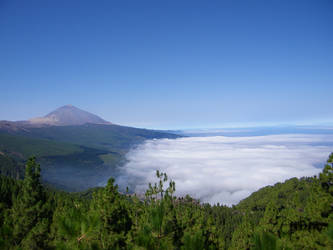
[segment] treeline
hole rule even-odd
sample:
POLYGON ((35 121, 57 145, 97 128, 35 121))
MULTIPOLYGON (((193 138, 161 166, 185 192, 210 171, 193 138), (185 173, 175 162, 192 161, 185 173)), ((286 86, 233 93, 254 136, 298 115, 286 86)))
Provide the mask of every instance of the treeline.
MULTIPOLYGON (((144 200, 132 195, 119 193, 113 179, 110 179, 106 187, 94 189, 91 195, 87 193, 80 195, 51 190, 40 184, 40 168, 35 158, 30 158, 26 164, 24 180, 15 180, 5 176, 0 176, 0 249, 7 249, 271 249, 333 249, 333 168, 328 163, 318 176, 298 179, 294 178, 275 185, 263 188, 235 206, 231 207, 203 204, 188 196, 181 198, 175 196, 175 183, 164 173, 157 172, 157 183, 149 186, 144 200)), ((328 161, 333 161, 333 154, 331 154, 328 161)))

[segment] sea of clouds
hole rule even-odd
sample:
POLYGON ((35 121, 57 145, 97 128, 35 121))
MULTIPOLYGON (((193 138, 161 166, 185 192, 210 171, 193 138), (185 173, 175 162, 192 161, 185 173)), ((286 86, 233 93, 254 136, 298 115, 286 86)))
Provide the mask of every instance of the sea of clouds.
POLYGON ((284 135, 253 136, 249 137, 226 137, 222 136, 206 137, 193 137, 174 139, 149 140, 133 149, 126 156, 127 162, 121 169, 121 174, 117 179, 119 186, 128 186, 137 193, 144 193, 149 183, 156 182, 155 174, 157 169, 167 173, 176 183, 176 195, 181 196, 188 194, 202 201, 214 204, 218 203, 228 205, 236 204, 260 188, 269 185, 294 177, 313 176, 320 172, 330 152, 332 152, 333 135, 315 135, 288 134, 284 135))

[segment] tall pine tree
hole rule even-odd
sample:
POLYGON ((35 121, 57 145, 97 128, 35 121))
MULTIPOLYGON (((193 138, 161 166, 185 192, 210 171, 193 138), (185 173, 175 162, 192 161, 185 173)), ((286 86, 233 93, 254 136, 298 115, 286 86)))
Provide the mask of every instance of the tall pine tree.
POLYGON ((40 167, 37 163, 35 157, 31 157, 27 162, 25 170, 25 177, 23 183, 22 189, 16 199, 12 208, 13 243, 18 246, 29 249, 41 249, 45 248, 45 237, 46 237, 49 225, 48 218, 48 212, 49 210, 46 204, 46 194, 40 182, 40 167))

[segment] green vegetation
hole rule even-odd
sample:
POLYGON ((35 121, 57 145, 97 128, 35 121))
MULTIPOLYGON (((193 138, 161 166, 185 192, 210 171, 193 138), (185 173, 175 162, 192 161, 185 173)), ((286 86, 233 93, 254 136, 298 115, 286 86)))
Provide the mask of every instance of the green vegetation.
POLYGON ((58 142, 51 140, 47 139, 33 138, 25 136, 12 135, 6 134, 0 134, 0 151, 10 153, 19 157, 23 159, 27 159, 30 155, 36 155, 36 157, 42 157, 54 155, 67 155, 79 152, 82 152, 82 149, 78 146, 71 144, 62 142, 58 142))
POLYGON ((110 150, 114 152, 122 153, 126 152, 132 146, 142 142, 147 139, 160 138, 175 138, 179 137, 178 135, 151 130, 128 127, 116 125, 84 124, 86 125, 74 126, 52 126, 37 128, 29 128, 29 130, 20 130, 16 132, 16 135, 26 136, 28 137, 52 140, 59 142, 64 142, 77 145, 83 145, 90 148, 95 148, 105 150, 110 150))
POLYGON ((113 166, 120 162, 121 158, 121 155, 117 153, 107 153, 109 154, 104 154, 99 156, 102 161, 103 161, 104 165, 111 166, 113 166))
MULTIPOLYGON (((81 195, 49 190, 40 184, 40 168, 35 158, 29 158, 25 168, 25 177, 23 181, 1 176, 0 181, 0 249, 7 249, 271 249, 333 249, 333 168, 328 163, 319 176, 309 177, 299 179, 294 178, 270 187, 263 188, 235 206, 231 207, 216 205, 202 204, 190 197, 174 197, 176 185, 165 173, 157 172, 157 183, 149 185, 144 199, 140 199, 134 195, 120 194, 112 177, 105 188, 96 188, 81 195)), ((329 161, 333 161, 333 154, 330 154, 329 161)))
POLYGON ((42 168, 42 176, 43 181, 56 188, 68 191, 82 191, 108 181, 105 176, 117 176, 117 167, 123 163, 125 155, 131 147, 147 139, 160 138, 175 138, 180 136, 172 134, 149 130, 113 125, 86 124, 78 126, 48 126, 37 128, 28 127, 23 129, 11 130, 0 130, 0 173, 9 176, 16 178, 22 178, 24 174, 24 163, 30 155, 35 155, 42 168))

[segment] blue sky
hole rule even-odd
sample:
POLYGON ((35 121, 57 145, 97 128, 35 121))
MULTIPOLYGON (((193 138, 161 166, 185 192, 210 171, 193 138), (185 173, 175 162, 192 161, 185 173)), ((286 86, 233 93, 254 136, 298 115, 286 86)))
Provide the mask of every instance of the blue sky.
POLYGON ((332 0, 268 1, 184 1, 180 0, 160 1, 88 1, 48 0, 32 1, 0 0, 0 120, 20 120, 43 115, 62 105, 71 104, 99 115, 112 122, 127 125, 152 128, 172 128, 221 127, 234 124, 333 124, 333 31, 333 4, 332 0))

